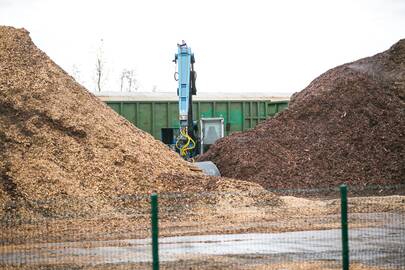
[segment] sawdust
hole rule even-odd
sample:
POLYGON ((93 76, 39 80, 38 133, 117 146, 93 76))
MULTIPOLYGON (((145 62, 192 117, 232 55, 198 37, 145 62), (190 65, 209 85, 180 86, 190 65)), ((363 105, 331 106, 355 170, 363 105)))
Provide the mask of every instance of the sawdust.
MULTIPOLYGON (((285 213, 298 214, 304 216, 316 215, 339 214, 340 212, 340 199, 324 200, 311 199, 288 196, 283 196, 279 197, 282 202, 280 209, 284 209, 285 213)), ((405 196, 394 195, 392 196, 385 196, 377 197, 379 196, 363 197, 352 197, 348 199, 348 207, 352 213, 370 213, 393 212, 405 212, 405 196)))
POLYGON ((107 215, 116 216, 127 212, 128 208, 148 208, 147 199, 131 204, 116 199, 131 194, 147 194, 151 192, 197 192, 220 189, 223 184, 232 182, 232 180, 206 177, 192 169, 190 164, 186 162, 162 143, 134 126, 114 112, 85 89, 33 44, 26 30, 9 27, 0 27, 0 195, 0 215, 4 220, 17 219, 21 217, 30 219, 44 217, 86 217, 98 215, 107 215))
MULTIPOLYGON (((329 262, 290 262, 286 263, 278 263, 266 265, 258 265, 246 268, 241 268, 241 269, 270 270, 316 270, 320 269, 325 270, 336 270, 342 268, 341 264, 337 263, 329 262)), ((350 270, 377 270, 388 269, 385 267, 380 267, 370 266, 362 264, 356 263, 350 263, 350 270)))

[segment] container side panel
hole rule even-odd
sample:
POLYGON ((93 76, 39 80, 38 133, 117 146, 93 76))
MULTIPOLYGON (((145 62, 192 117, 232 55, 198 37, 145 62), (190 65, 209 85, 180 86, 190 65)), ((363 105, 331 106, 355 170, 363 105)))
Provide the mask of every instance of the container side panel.
POLYGON ((279 103, 278 106, 278 112, 280 112, 284 110, 288 107, 288 102, 284 102, 286 103, 279 103))
POLYGON ((129 121, 136 126, 137 125, 136 120, 136 103, 123 103, 122 106, 122 116, 128 120, 129 121))
MULTIPOLYGON (((193 115, 195 121, 199 121, 201 117, 224 117, 225 135, 229 135, 233 132, 245 130, 255 127, 260 122, 266 118, 275 116, 279 112, 285 110, 288 106, 288 101, 283 102, 259 101, 193 101, 193 115)), ((161 135, 161 128, 179 128, 179 119, 178 102, 174 101, 165 102, 145 101, 141 102, 137 101, 131 102, 107 101, 107 105, 139 128, 151 134, 156 138, 160 139, 161 135)))
POLYGON ((230 120, 228 124, 230 125, 230 133, 237 131, 242 131, 242 124, 244 120, 243 117, 242 109, 243 103, 241 102, 231 102, 230 113, 230 120))
POLYGON ((106 104, 116 112, 119 114, 120 114, 120 102, 107 102, 106 104))
POLYGON ((251 103, 251 114, 252 118, 255 117, 259 116, 258 115, 258 103, 260 102, 254 101, 252 102, 251 103))
POLYGON ((200 102, 200 117, 205 117, 209 118, 210 117, 214 117, 213 115, 213 111, 212 102, 200 102))
POLYGON ((224 120, 224 128, 225 136, 229 134, 228 133, 226 129, 226 126, 228 122, 228 118, 227 105, 228 102, 224 101, 220 101, 215 103, 215 117, 222 117, 224 120))
POLYGON ((268 103, 268 107, 267 112, 268 112, 268 116, 274 116, 277 112, 277 104, 273 103, 268 103))
POLYGON ((139 122, 137 126, 139 128, 151 134, 153 134, 152 121, 152 103, 150 102, 148 103, 139 103, 139 122))
POLYGON ((257 118, 255 119, 250 120, 252 121, 252 128, 254 128, 258 123, 259 122, 257 118))
POLYGON ((261 118, 265 118, 266 116, 266 107, 265 109, 266 103, 261 101, 259 103, 259 117, 261 118))
POLYGON ((247 102, 249 101, 245 102, 244 120, 244 130, 250 129, 252 127, 251 124, 252 113, 251 110, 251 102, 247 102))
POLYGON ((284 110, 288 107, 288 101, 284 101, 286 102, 282 102, 268 103, 268 110, 267 108, 268 117, 270 117, 274 116, 278 113, 284 110))
POLYGON ((226 122, 227 120, 227 102, 216 102, 215 105, 216 106, 215 111, 215 117, 223 117, 226 122))
POLYGON ((179 128, 180 124, 179 123, 179 112, 178 103, 175 102, 171 103, 173 102, 169 103, 169 104, 170 122, 168 127, 173 128, 179 128))
POLYGON ((160 139, 161 137, 161 130, 162 128, 166 128, 168 127, 167 118, 168 111, 167 110, 167 104, 165 103, 155 103, 154 107, 155 119, 155 123, 153 129, 153 135, 155 138, 160 139))
POLYGON ((251 119, 250 118, 246 118, 244 121, 244 130, 247 130, 251 128, 251 119))
POLYGON ((246 108, 245 113, 245 118, 249 118, 250 119, 252 115, 251 110, 251 103, 249 102, 245 102, 245 110, 246 108))

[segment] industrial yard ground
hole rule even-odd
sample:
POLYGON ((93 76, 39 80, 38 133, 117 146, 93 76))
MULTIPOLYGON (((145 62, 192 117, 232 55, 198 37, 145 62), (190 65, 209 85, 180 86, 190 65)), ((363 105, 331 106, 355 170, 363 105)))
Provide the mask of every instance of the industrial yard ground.
POLYGON ((122 118, 79 84, 35 46, 26 30, 0 26, 0 269, 145 269, 150 267, 150 211, 149 196, 153 191, 159 194, 161 269, 338 269, 340 265, 340 220, 341 202, 336 189, 341 182, 349 183, 349 216, 352 269, 404 269, 405 237, 404 154, 405 39, 384 53, 336 68, 326 73, 293 98, 288 109, 249 131, 228 136, 217 143, 201 158, 216 161, 226 176, 240 179, 205 176, 162 143, 122 118))
MULTIPOLYGON (((239 201, 229 206, 229 199, 224 199, 224 204, 218 203, 209 207, 176 212, 176 207, 169 208, 161 207, 160 232, 162 269, 295 269, 297 261, 303 262, 302 269, 316 269, 318 264, 323 265, 324 269, 338 269, 340 257, 340 199, 311 199, 288 196, 281 196, 279 204, 259 207, 253 206, 247 201, 241 205, 239 201)), ((147 213, 118 218, 72 219, 44 220, 3 229, 1 238, 4 243, 0 249, 0 262, 7 265, 6 269, 19 265, 27 267, 18 269, 86 269, 143 269, 151 262, 150 243, 150 217, 147 213)), ((353 256, 360 269, 395 269, 404 263, 400 254, 395 255, 393 251, 404 252, 401 244, 405 239, 405 196, 355 197, 349 199, 351 244, 354 251, 359 250, 356 259, 356 251, 353 256), (376 249, 377 245, 385 251, 387 258, 376 249)), ((231 192, 222 196, 234 196, 231 192)))

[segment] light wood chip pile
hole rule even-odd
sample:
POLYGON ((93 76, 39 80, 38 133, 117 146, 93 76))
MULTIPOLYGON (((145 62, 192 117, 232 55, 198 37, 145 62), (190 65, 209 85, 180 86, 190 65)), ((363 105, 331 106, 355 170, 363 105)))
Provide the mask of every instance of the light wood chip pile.
MULTIPOLYGON (((201 173, 192 170, 190 165, 162 143, 143 131, 135 127, 113 111, 78 83, 55 63, 31 41, 28 31, 0 25, 0 217, 10 213, 26 216, 83 215, 99 213, 112 213, 118 208, 115 204, 117 197, 128 194, 143 194, 155 191, 161 192, 184 191, 196 192, 205 190, 218 181, 232 181, 204 177, 201 173)), ((220 188, 216 183, 212 188, 220 188)))

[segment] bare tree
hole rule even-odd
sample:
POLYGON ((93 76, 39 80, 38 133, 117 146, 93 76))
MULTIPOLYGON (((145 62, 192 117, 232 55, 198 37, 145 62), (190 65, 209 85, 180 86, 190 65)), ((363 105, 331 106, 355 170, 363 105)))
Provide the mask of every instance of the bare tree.
POLYGON ((136 78, 134 69, 123 69, 120 79, 121 81, 121 92, 125 90, 129 91, 127 92, 137 91, 139 87, 136 78))
POLYGON ((124 69, 121 74, 120 79, 120 91, 123 92, 124 84, 125 76, 125 72, 126 70, 124 69))
POLYGON ((81 83, 81 78, 80 71, 77 65, 75 64, 73 64, 71 70, 71 75, 77 82, 81 83))
POLYGON ((97 86, 98 91, 101 92, 101 79, 103 75, 103 67, 102 62, 100 58, 97 58, 96 67, 97 86))
POLYGON ((99 92, 101 92, 102 88, 103 81, 105 80, 105 61, 104 56, 103 39, 100 40, 100 45, 97 52, 96 67, 95 82, 96 80, 96 87, 99 92))

